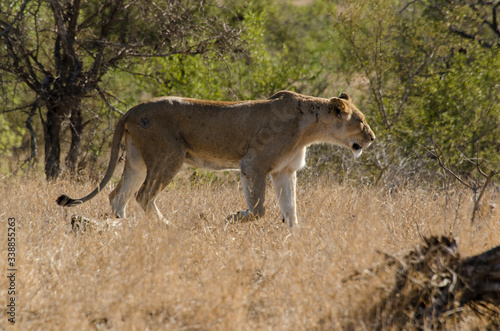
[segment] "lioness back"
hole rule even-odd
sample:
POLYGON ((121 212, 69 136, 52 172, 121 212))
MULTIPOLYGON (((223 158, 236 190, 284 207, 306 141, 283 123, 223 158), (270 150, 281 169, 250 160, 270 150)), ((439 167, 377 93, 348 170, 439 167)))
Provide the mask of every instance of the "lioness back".
POLYGON ((238 162, 243 158, 254 138, 258 135, 261 130, 270 124, 270 120, 276 117, 275 113, 281 108, 286 100, 278 98, 265 100, 236 102, 224 102, 176 98, 178 97, 167 97, 155 99, 132 108, 128 113, 127 132, 137 138, 136 144, 141 145, 140 149, 147 149, 151 142, 149 131, 161 131, 165 139, 175 139, 184 144, 187 150, 188 161, 193 161, 196 165, 214 169, 237 169, 239 166, 238 162))

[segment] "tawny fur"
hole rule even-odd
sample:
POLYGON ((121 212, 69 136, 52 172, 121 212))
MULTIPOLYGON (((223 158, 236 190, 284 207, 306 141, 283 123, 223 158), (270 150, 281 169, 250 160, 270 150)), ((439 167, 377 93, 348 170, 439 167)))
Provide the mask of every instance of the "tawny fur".
POLYGON ((265 100, 237 102, 211 101, 174 97, 157 98, 133 107, 117 123, 111 147, 110 164, 102 181, 92 193, 80 199, 72 199, 64 195, 57 198, 57 203, 64 206, 72 206, 89 200, 99 193, 111 178, 118 162, 120 145, 124 140, 126 148, 126 161, 122 179, 110 196, 113 213, 118 217, 126 217, 125 209, 128 202, 134 196, 146 212, 151 212, 163 219, 155 203, 155 199, 174 177, 184 163, 194 166, 216 170, 239 168, 248 209, 234 215, 233 220, 264 216, 266 176, 271 175, 284 221, 290 226, 297 223, 295 190, 296 182, 296 171, 305 165, 305 147, 315 143, 329 143, 349 148, 356 157, 376 138, 363 115, 344 92, 337 98, 325 99, 301 95, 293 92, 282 91, 265 100))

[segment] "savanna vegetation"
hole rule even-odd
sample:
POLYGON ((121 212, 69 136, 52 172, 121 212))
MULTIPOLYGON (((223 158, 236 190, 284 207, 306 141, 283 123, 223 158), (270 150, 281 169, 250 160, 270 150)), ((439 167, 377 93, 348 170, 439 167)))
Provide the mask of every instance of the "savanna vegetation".
MULTIPOLYGON (((409 186, 390 191, 383 187, 356 187, 348 183, 340 184, 325 177, 307 184, 301 182, 297 193, 300 227, 291 230, 281 223, 279 207, 275 199, 268 199, 268 215, 256 221, 227 225, 225 218, 246 203, 237 181, 195 183, 188 177, 179 179, 160 196, 157 202, 166 218, 172 221, 172 227, 146 217, 138 204, 131 204, 128 219, 110 219, 107 195, 112 191, 109 186, 93 200, 72 209, 54 207, 54 200, 62 191, 75 196, 94 187, 92 183, 77 185, 66 180, 50 183, 41 178, 17 178, 0 182, 0 206, 3 230, 7 217, 16 217, 17 259, 16 327, 22 330, 134 330, 311 330, 375 329, 379 325, 394 329, 441 328, 455 330, 498 328, 498 309, 484 302, 462 305, 452 299, 462 293, 447 292, 450 305, 443 315, 433 315, 434 302, 421 298, 427 310, 422 322, 421 307, 414 307, 401 296, 392 292, 399 275, 393 270, 402 266, 409 251, 423 245, 423 237, 434 235, 451 235, 458 241, 457 248, 462 258, 476 255, 500 244, 500 208, 489 208, 490 203, 498 202, 498 195, 486 194, 485 205, 472 227, 469 220, 472 203, 469 192, 459 189, 447 191, 409 186), (394 298, 395 309, 407 319, 402 319, 379 302, 384 297, 394 298), (90 219, 90 223, 81 222, 74 214, 90 219), (392 259, 399 261, 392 267, 386 263, 392 259)), ((428 262, 435 275, 426 279, 416 272, 408 275, 414 291, 421 294, 437 285, 440 290, 456 283, 440 258, 428 262)), ((1 304, 6 302, 9 279, 3 276, 0 281, 1 304)), ((7 244, 0 247, 0 268, 6 272, 7 244)), ((11 329, 6 310, 0 311, 0 327, 11 329)), ((274 189, 269 185, 267 193, 270 197, 274 189)), ((415 255, 411 262, 423 263, 415 255)))
POLYGON ((500 25, 497 17, 499 6, 496 2, 463 0, 450 2, 372 0, 368 1, 309 1, 300 6, 287 1, 259 0, 255 1, 197 2, 179 0, 156 4, 114 1, 24 1, 2 2, 1 31, 2 42, 0 71, 2 83, 1 152, 4 158, 2 173, 40 171, 43 166, 47 179, 53 180, 62 175, 86 176, 99 166, 116 118, 134 104, 155 96, 178 95, 199 98, 233 100, 264 98, 279 90, 286 89, 317 96, 336 96, 342 91, 350 93, 369 119, 379 140, 370 153, 357 162, 361 165, 352 173, 352 161, 342 152, 326 147, 315 148, 311 156, 315 171, 338 169, 339 180, 362 177, 364 181, 390 184, 402 180, 424 179, 428 182, 441 184, 454 174, 469 184, 480 187, 487 177, 499 171, 500 25))
MULTIPOLYGON (((347 327, 371 327, 362 312, 372 306, 394 276, 378 274, 345 282, 355 270, 364 270, 384 259, 377 251, 398 254, 420 243, 423 236, 445 234, 458 238, 461 255, 472 255, 498 245, 500 149, 500 2, 491 0, 364 0, 338 1, 318 0, 190 1, 0 0, 0 183, 2 223, 8 216, 18 218, 22 269, 19 314, 22 329, 58 328, 215 329, 341 329, 347 327), (148 219, 133 205, 133 216, 119 226, 106 219, 109 206, 104 193, 87 205, 71 210, 62 210, 53 203, 58 194, 88 192, 103 174, 108 162, 108 146, 117 118, 130 107, 155 96, 174 95, 217 100, 242 100, 267 97, 282 89, 322 97, 338 96, 340 92, 347 92, 367 118, 378 139, 357 159, 338 147, 320 145, 309 148, 306 167, 299 172, 299 216, 304 229, 291 232, 278 223, 277 207, 271 198, 270 215, 250 224, 225 225, 225 217, 243 205, 238 175, 186 169, 157 203, 176 227, 166 229, 148 219), (71 227, 72 212, 100 220, 103 227, 75 234, 71 227)), ((491 326, 491 321, 474 316, 474 307, 466 307, 440 322, 449 327, 491 326)), ((5 315, 1 315, 0 326, 6 325, 5 315)))

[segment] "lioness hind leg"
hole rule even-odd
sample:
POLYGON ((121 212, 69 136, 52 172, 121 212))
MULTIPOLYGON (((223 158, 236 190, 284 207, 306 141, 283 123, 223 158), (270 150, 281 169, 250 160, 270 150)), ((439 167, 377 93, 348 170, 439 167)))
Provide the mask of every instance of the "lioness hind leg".
MULTIPOLYGON (((181 168, 184 162, 184 157, 185 153, 180 154, 170 154, 170 157, 165 162, 161 162, 146 164, 147 168, 147 175, 145 180, 136 197, 137 202, 141 205, 145 212, 150 215, 153 214, 160 220, 168 224, 169 223, 163 216, 159 210, 155 202, 158 195, 170 182, 181 168)), ((165 160, 161 157, 157 157, 157 160, 165 160)))
POLYGON ((298 224, 296 214, 296 171, 291 172, 287 168, 279 172, 271 174, 271 176, 282 215, 283 218, 290 227, 298 224))
POLYGON ((120 181, 116 188, 110 193, 109 198, 111 203, 113 216, 114 215, 119 218, 126 217, 126 206, 129 201, 140 188, 146 177, 146 165, 139 151, 129 136, 126 136, 126 150, 127 152, 124 170, 120 181))

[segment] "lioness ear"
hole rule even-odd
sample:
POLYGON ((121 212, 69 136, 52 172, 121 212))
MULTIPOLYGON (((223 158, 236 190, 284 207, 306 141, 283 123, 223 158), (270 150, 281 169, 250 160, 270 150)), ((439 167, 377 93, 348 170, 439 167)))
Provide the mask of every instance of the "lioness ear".
POLYGON ((350 101, 351 101, 350 97, 344 92, 342 92, 339 97, 339 98, 344 99, 350 101))
POLYGON ((329 111, 337 116, 341 116, 342 111, 344 111, 346 107, 345 103, 341 100, 341 99, 333 97, 335 98, 331 98, 329 102, 329 111))

